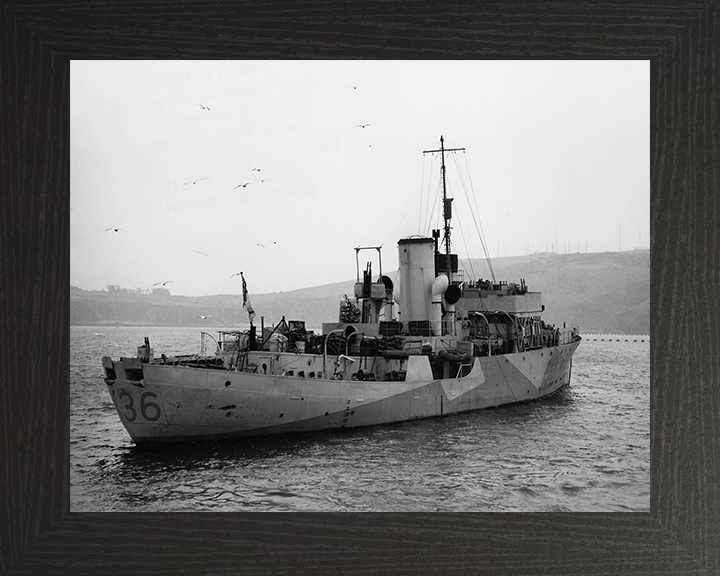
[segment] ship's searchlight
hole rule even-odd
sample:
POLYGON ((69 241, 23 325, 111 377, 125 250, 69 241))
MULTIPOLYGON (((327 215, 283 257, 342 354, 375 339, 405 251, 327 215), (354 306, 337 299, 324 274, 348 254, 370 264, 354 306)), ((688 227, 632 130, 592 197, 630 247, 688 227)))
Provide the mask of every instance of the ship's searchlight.
POLYGON ((448 305, 453 305, 458 302, 462 294, 461 289, 455 283, 446 289, 443 296, 445 301, 448 305))

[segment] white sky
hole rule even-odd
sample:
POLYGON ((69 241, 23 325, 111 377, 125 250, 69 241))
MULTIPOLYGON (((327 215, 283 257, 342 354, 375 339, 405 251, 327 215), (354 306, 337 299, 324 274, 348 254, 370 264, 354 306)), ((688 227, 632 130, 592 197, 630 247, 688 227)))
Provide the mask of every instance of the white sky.
MULTIPOLYGON (((280 292, 355 278, 355 246, 383 246, 383 271, 397 268, 397 240, 415 234, 430 234, 420 213, 427 205, 427 190, 437 191, 437 166, 423 150, 436 149, 443 134, 446 147, 467 149, 446 158, 449 194, 454 197, 453 243, 460 256, 484 257, 463 191, 472 190, 491 257, 549 250, 557 235, 558 252, 615 251, 649 246, 650 74, 646 61, 75 61, 71 65, 71 284, 86 289, 105 289, 110 283, 127 288, 151 288, 154 283, 171 280, 170 292, 189 296, 240 293, 240 279, 232 273, 244 271, 250 293, 280 292), (456 161, 470 173, 464 190, 455 169, 456 161)), ((370 253, 361 253, 361 270, 371 258, 370 253)))

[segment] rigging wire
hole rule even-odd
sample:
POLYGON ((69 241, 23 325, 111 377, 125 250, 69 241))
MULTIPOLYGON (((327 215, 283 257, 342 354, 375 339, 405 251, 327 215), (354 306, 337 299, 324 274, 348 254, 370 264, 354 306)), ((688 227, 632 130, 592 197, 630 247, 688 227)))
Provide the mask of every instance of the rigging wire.
MULTIPOLYGON (((477 204, 477 200, 471 178, 466 154, 464 154, 466 171, 467 173, 470 193, 468 193, 468 187, 464 181, 463 172, 460 168, 456 152, 452 152, 458 176, 462 186, 473 222, 484 253, 493 282, 497 281, 496 280, 489 252, 482 227, 479 217, 480 212, 477 204)), ((428 194, 425 200, 425 218, 424 233, 429 236, 435 214, 435 210, 438 204, 439 192, 442 182, 438 182, 432 206, 430 210, 430 194, 433 171, 437 157, 433 155, 428 181, 428 194)), ((466 253, 470 254, 464 232, 460 226, 460 230, 465 245, 466 253)), ((475 280, 475 275, 471 258, 468 258, 468 262, 471 272, 471 277, 475 280)), ((424 162, 423 164, 423 175, 425 171, 424 162)), ((467 273, 467 270, 463 264, 463 268, 467 273)), ((460 219, 457 223, 460 225, 460 219)))
MULTIPOLYGON (((455 166, 457 171, 458 177, 463 189, 469 210, 472 216, 473 208, 468 196, 466 184, 463 178, 463 175, 460 169, 456 157, 455 160, 455 166)), ((470 250, 467 244, 465 237, 462 238, 465 243, 465 252, 468 256, 467 261, 470 267, 473 280, 476 278, 470 255, 470 250)), ((461 221, 459 218, 458 220, 459 224, 461 221)), ((479 230, 477 235, 480 236, 479 230)), ((481 243, 482 245, 482 238, 480 238, 481 243)), ((477 232, 477 225, 476 230, 477 232)))
MULTIPOLYGON (((494 283, 496 280, 495 276, 486 242, 484 237, 484 233, 479 218, 479 209, 477 205, 477 197, 474 190, 467 160, 467 155, 464 155, 467 173, 471 191, 475 206, 475 212, 473 210, 466 190, 466 196, 468 201, 468 205, 470 205, 470 212, 476 227, 486 258, 490 272, 494 283), (475 213, 477 211, 477 218, 475 213)), ((460 172, 459 167, 457 172, 460 172)))
MULTIPOLYGON (((467 262, 470 268, 470 276, 473 282, 477 279, 474 270, 472 263, 472 259, 470 256, 471 253, 465 236, 461 226, 462 219, 458 219, 458 222, 465 247, 465 254, 467 254, 467 262)), ((467 194, 464 181, 463 176, 458 166, 457 158, 455 157, 454 159, 459 181, 467 199, 467 194)), ((463 263, 463 271, 468 272, 463 263)), ((472 213, 472 205, 471 207, 468 200, 468 205, 470 206, 470 210, 472 213)))
MULTIPOLYGON (((467 262, 470 268, 470 272, 468 275, 468 270, 463 259, 458 258, 458 265, 464 273, 464 277, 466 274, 473 283, 476 279, 474 271, 472 267, 472 262, 470 258, 467 259, 467 262)), ((460 231, 466 251, 467 252, 468 248, 462 228, 461 224, 459 227, 460 231)), ((451 252, 458 253, 455 247, 455 243, 451 240, 451 252)))
MULTIPOLYGON (((405 215, 408 211, 408 207, 410 206, 411 200, 416 201, 417 197, 415 189, 415 185, 408 187, 408 191, 406 193, 406 199, 401 216, 397 221, 397 231, 395 235, 396 238, 400 238, 404 232, 403 227, 403 222, 405 222, 405 215)), ((416 167, 415 177, 417 178, 418 174, 424 171, 424 164, 421 159, 416 167)), ((421 193, 423 186, 423 181, 421 178, 420 183, 421 193)))
POLYGON ((421 235, 423 232, 427 218, 427 214, 430 194, 427 184, 430 180, 433 168, 432 163, 429 166, 426 175, 426 167, 427 159, 423 154, 423 179, 421 185, 420 206, 419 213, 418 228, 417 233, 421 235), (427 188, 427 196, 425 196, 426 192, 427 188))
POLYGON ((422 229, 422 214, 423 196, 425 185, 425 167, 426 165, 425 160, 423 157, 422 166, 422 172, 420 184, 420 210, 418 210, 418 227, 417 232, 420 233, 422 229))
POLYGON ((428 180, 427 188, 428 192, 426 200, 425 211, 425 220, 424 225, 420 232, 424 231, 426 236, 432 224, 432 220, 437 203, 438 197, 437 189, 434 195, 430 193, 431 189, 433 177, 433 169, 437 160, 433 155, 431 158, 431 168, 428 180), (433 198, 432 210, 430 210, 430 198, 433 198))
MULTIPOLYGON (((433 226, 433 219, 436 218, 439 220, 439 211, 437 217, 435 214, 439 199, 441 195, 438 189, 432 195, 433 199, 432 209, 426 213, 426 221, 424 231, 425 236, 431 236, 431 229, 433 226)), ((431 197, 430 193, 428 189, 428 199, 431 197)), ((439 190, 440 185, 438 185, 439 190)), ((439 223, 437 225, 439 228, 439 223)))
POLYGON ((426 230, 426 236, 431 236, 432 234, 431 230, 435 227, 437 228, 441 228, 441 210, 439 209, 439 205, 442 194, 441 193, 441 186, 439 183, 434 195, 434 199, 432 207, 430 214, 430 218, 427 225, 426 230), (435 219, 436 221, 434 227, 432 220, 435 219))
MULTIPOLYGON (((458 228, 464 244, 465 248, 465 253, 469 255, 470 252, 465 234, 462 225, 462 219, 457 219, 458 224, 458 228)), ((470 267, 470 278, 474 281, 476 279, 471 259, 468 255, 467 261, 470 267)), ((462 268, 465 273, 467 273, 467 269, 464 264, 462 259, 459 259, 459 264, 462 268)), ((451 239, 451 247, 452 251, 457 252, 454 247, 454 243, 451 239)))
MULTIPOLYGON (((460 183, 466 198, 470 213, 472 214, 473 207, 469 200, 466 185, 464 181, 462 172, 459 167, 457 159, 454 157, 455 165, 460 183)), ((467 242, 461 227, 461 235, 463 235, 463 240, 465 247, 465 252, 468 256, 467 260, 471 273, 470 275, 473 281, 477 278, 474 272, 470 250, 468 246, 467 242)), ((459 226, 463 220, 458 219, 459 226)), ((467 272, 467 269, 463 266, 463 270, 467 272)), ((479 238, 482 244, 483 239, 479 238)), ((479 231, 477 236, 480 236, 479 231)), ((476 230, 477 232, 477 225, 476 230)))

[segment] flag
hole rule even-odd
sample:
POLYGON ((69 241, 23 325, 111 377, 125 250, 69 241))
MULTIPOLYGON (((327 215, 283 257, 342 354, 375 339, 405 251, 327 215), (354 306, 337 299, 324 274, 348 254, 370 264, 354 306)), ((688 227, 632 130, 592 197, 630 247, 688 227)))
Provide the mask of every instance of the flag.
POLYGON ((243 304, 243 308, 245 308, 249 316, 250 321, 251 325, 255 315, 255 313, 250 303, 247 288, 246 282, 242 272, 241 271, 242 286, 243 304))

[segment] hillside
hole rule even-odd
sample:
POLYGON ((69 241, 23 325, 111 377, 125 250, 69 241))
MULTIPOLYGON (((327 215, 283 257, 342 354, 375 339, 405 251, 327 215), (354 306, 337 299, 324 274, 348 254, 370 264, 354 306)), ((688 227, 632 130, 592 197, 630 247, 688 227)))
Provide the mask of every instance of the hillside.
POLYGON ((521 277, 525 279, 531 291, 542 291, 546 312, 543 318, 552 323, 558 324, 564 321, 580 326, 582 331, 611 333, 650 334, 650 251, 646 249, 615 253, 608 252, 583 254, 530 256, 524 261, 507 264, 500 259, 494 266, 496 275, 511 280, 521 277))
MULTIPOLYGON (((542 291, 546 321, 557 324, 564 322, 580 326, 581 331, 631 334, 650 333, 650 250, 561 255, 557 254, 533 254, 529 256, 501 258, 492 261, 497 280, 517 281, 524 277, 530 291, 542 291)), ((166 290, 156 290, 145 295, 117 289, 109 291, 87 291, 71 286, 71 325, 105 325, 110 324, 188 326, 245 326, 248 320, 242 305, 242 295, 220 295, 197 297, 173 296, 166 290)), ((304 320, 308 327, 319 328, 322 323, 337 319, 339 303, 344 294, 352 295, 354 279, 344 282, 272 294, 251 294, 251 300, 256 313, 256 324, 263 315, 267 324, 277 323, 283 315, 287 320, 304 320)), ((490 277, 485 260, 473 259, 464 263, 468 276, 471 267, 477 277, 490 277)))

